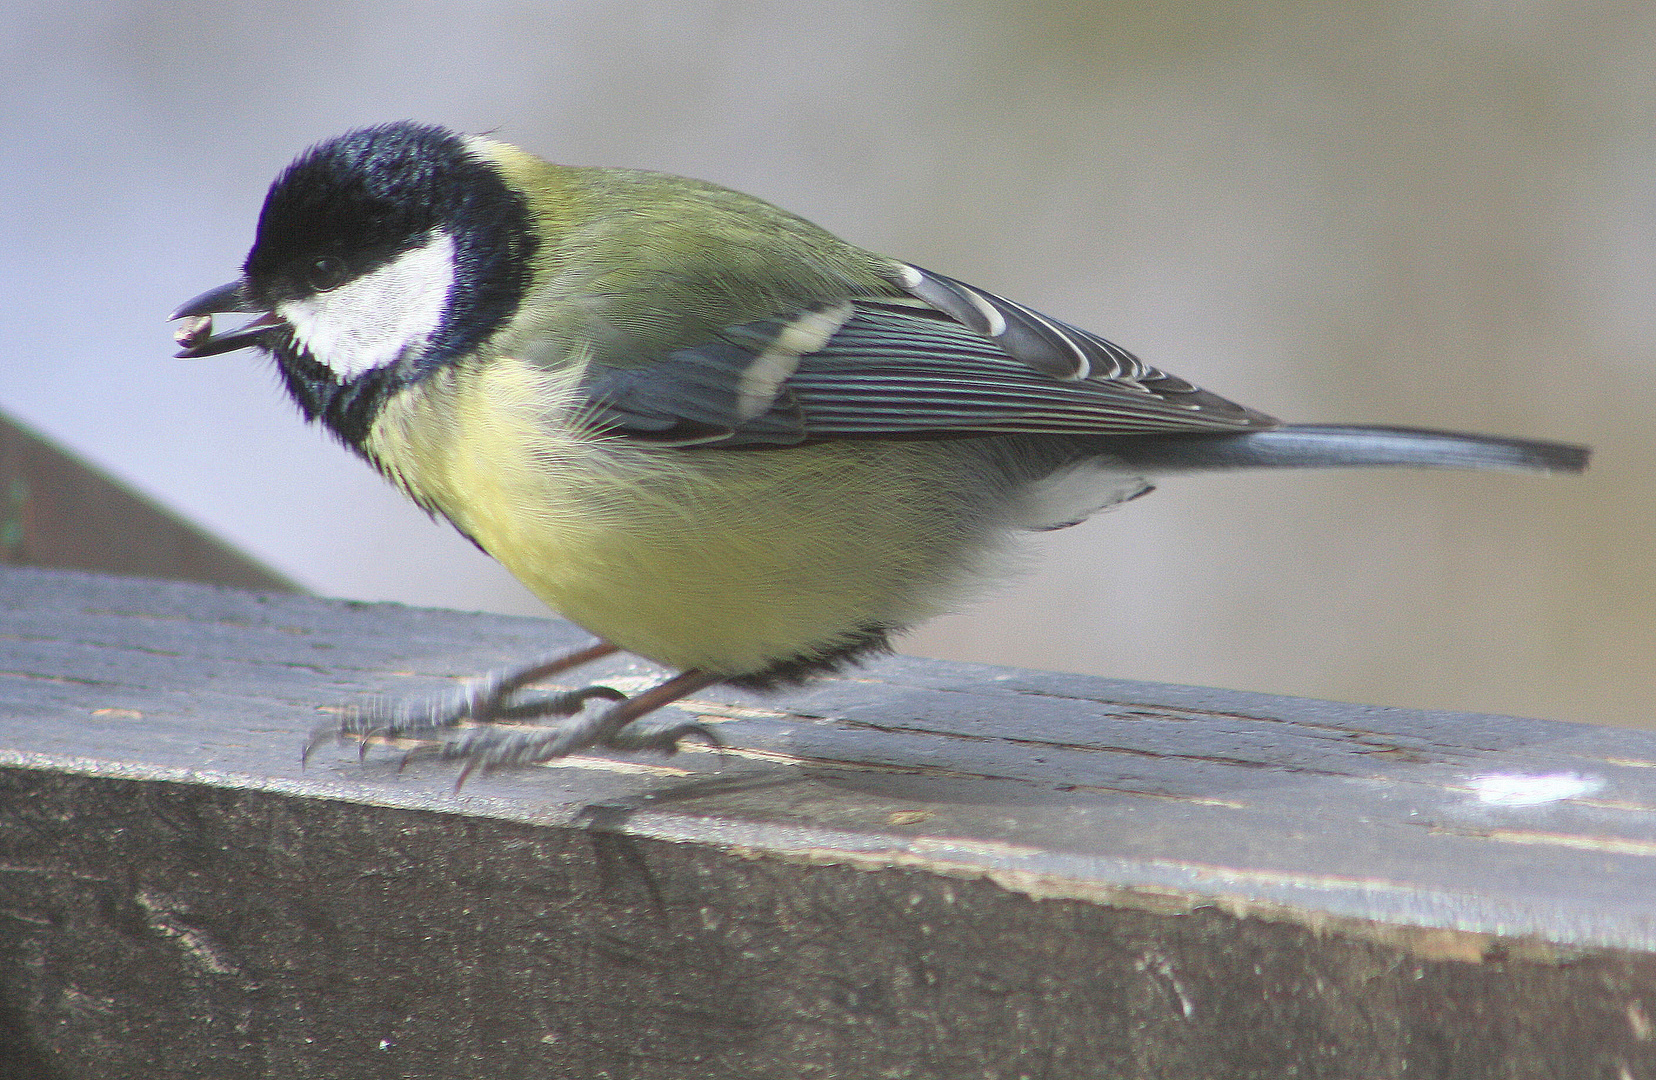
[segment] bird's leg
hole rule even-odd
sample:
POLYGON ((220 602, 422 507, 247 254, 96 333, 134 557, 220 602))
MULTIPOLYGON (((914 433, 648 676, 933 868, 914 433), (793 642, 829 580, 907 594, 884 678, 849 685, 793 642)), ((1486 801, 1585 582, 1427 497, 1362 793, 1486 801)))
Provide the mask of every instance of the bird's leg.
MULTIPOLYGON (((712 730, 702 723, 691 720, 651 725, 641 723, 641 717, 723 679, 718 675, 690 669, 642 693, 601 710, 576 715, 556 725, 543 728, 517 728, 489 727, 469 729, 429 751, 447 760, 462 759, 465 764, 457 780, 457 788, 472 773, 546 761, 598 746, 627 751, 644 750, 673 753, 682 739, 696 736, 715 746, 721 745, 712 730)), ((418 749, 409 756, 425 756, 418 749)))
POLYGON ((362 752, 374 739, 433 738, 466 722, 481 723, 570 715, 580 712, 591 698, 603 698, 622 703, 627 695, 608 686, 595 686, 518 701, 511 699, 533 684, 619 651, 618 647, 605 641, 581 649, 537 660, 527 665, 498 672, 469 682, 448 693, 432 697, 400 701, 379 699, 348 709, 337 725, 328 722, 314 730, 301 755, 306 759, 318 744, 333 738, 341 742, 357 741, 362 752))

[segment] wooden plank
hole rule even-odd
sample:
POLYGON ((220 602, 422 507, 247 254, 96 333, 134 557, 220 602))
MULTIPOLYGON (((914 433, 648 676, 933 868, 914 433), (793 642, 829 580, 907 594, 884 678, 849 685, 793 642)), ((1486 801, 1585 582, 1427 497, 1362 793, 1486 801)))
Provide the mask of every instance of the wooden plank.
POLYGON ((0 564, 41 566, 206 582, 267 591, 300 591, 294 583, 115 480, 49 440, 0 413, 0 564))
MULTIPOLYGON (((0 587, 0 1059, 38 1065, 15 1076, 1200 1077, 1656 1077, 1656 734, 1530 720, 1416 712, 897 658, 778 699, 711 691, 692 704, 731 744, 728 751, 620 761, 590 759, 473 780, 456 794, 452 766, 327 748, 302 770, 297 748, 325 709, 367 693, 411 694, 584 638, 564 624, 36 570, 2 570, 0 587)), ((626 689, 660 674, 622 659, 602 670, 626 689)))

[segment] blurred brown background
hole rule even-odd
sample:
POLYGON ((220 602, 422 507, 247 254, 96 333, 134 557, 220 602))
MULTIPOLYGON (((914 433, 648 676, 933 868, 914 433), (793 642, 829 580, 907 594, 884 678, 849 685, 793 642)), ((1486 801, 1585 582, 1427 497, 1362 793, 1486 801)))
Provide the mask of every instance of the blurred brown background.
POLYGON ((1449 426, 1592 442, 1600 453, 1586 479, 1409 474, 1261 475, 1183 481, 1083 527, 1033 540, 1026 575, 979 606, 924 628, 904 643, 912 653, 1395 704, 1637 725, 1656 717, 1656 304, 1656 5, 1628 3, 1028 3, 306 2, 60 2, 6 4, 0 18, 0 407, 311 589, 330 594, 536 613, 539 606, 469 545, 427 521, 339 448, 300 425, 263 365, 247 356, 171 361, 167 310, 237 271, 267 182, 303 146, 355 125, 408 116, 499 134, 556 160, 665 169, 712 179, 769 198, 857 241, 976 283, 1106 334, 1168 369, 1283 418, 1449 426))

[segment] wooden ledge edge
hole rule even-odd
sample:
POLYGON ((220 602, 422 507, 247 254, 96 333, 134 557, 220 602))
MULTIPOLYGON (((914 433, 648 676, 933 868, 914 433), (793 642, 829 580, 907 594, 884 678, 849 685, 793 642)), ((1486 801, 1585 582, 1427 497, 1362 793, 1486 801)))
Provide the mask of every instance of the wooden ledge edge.
POLYGON ((548 813, 531 813, 520 803, 462 792, 440 795, 389 785, 374 787, 243 774, 212 769, 168 767, 0 748, 0 769, 123 781, 204 786, 284 797, 504 820, 533 826, 615 833, 643 840, 710 847, 745 860, 773 859, 804 866, 840 866, 864 871, 913 870, 960 880, 979 880, 1035 900, 1064 900, 1172 917, 1213 909, 1232 918, 1298 926, 1320 937, 1354 939, 1400 951, 1416 959, 1477 964, 1514 960, 1555 967, 1597 952, 1656 952, 1656 934, 1643 933, 1633 942, 1587 923, 1567 940, 1558 940, 1558 924, 1519 913, 1508 923, 1474 912, 1471 898, 1373 879, 1296 876, 1185 862, 1065 855, 1012 844, 933 836, 881 837, 787 823, 727 820, 632 805, 549 805, 548 813))

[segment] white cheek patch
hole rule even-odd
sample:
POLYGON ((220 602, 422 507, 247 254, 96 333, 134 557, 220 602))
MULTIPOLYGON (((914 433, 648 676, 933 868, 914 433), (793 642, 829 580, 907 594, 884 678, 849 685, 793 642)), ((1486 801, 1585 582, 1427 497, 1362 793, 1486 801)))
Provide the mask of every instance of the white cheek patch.
POLYGON ((276 305, 276 312, 292 326, 296 338, 317 361, 325 365, 343 380, 391 363, 426 344, 442 320, 454 282, 455 245, 448 233, 436 232, 427 242, 400 255, 386 265, 324 293, 276 305))

